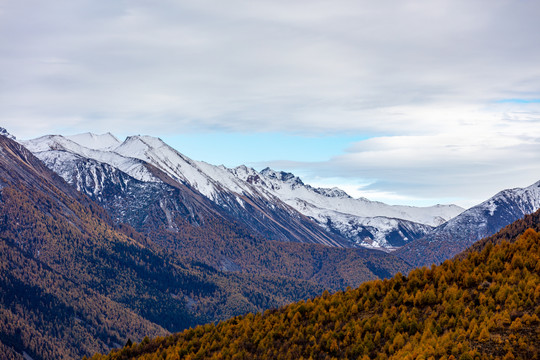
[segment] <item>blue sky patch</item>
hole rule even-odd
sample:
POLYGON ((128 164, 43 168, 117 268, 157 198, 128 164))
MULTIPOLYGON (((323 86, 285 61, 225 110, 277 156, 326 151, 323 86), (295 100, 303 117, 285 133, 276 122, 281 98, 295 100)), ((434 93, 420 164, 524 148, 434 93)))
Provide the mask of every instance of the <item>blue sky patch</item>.
POLYGON ((540 99, 528 99, 514 98, 511 98, 507 99, 502 99, 495 102, 500 103, 506 103, 523 104, 540 103, 540 99))
POLYGON ((164 141, 188 157, 198 160, 202 160, 215 165, 223 164, 228 167, 233 167, 243 164, 257 163, 280 160, 314 162, 327 160, 332 157, 343 153, 352 143, 370 138, 366 136, 352 136, 342 135, 319 137, 292 135, 277 133, 257 133, 253 134, 237 133, 207 133, 205 134, 186 134, 161 137, 164 141))

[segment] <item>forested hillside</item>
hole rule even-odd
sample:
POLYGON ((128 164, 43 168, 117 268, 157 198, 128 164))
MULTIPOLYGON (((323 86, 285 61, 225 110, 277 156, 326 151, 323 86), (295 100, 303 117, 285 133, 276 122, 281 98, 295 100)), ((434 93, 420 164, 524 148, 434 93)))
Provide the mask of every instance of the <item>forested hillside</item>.
POLYGON ((494 245, 489 243, 478 251, 470 252, 462 259, 447 260, 442 265, 413 270, 407 277, 398 274, 391 279, 373 281, 362 284, 359 288, 330 295, 327 291, 321 297, 297 303, 275 310, 233 318, 225 322, 200 326, 172 336, 162 337, 125 347, 106 356, 97 355, 92 359, 204 359, 358 359, 538 359, 540 346, 540 234, 532 229, 522 229, 528 220, 515 225, 521 228, 520 235, 494 245))
POLYGON ((0 320, 0 345, 10 357, 22 359, 24 352, 34 359, 76 358, 119 346, 129 338, 140 340, 146 335, 153 336, 181 330, 193 325, 277 306, 320 293, 323 288, 310 282, 277 276, 248 275, 237 273, 224 273, 194 260, 179 259, 156 247, 143 235, 126 226, 116 227, 102 208, 67 184, 20 145, 0 135, 0 320))

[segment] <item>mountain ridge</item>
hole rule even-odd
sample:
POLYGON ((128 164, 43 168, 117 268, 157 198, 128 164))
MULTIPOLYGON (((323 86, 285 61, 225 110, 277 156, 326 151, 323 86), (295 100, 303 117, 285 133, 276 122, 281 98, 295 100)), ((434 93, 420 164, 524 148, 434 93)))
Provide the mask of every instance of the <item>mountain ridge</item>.
POLYGON ((480 239, 494 234, 501 229, 528 214, 533 213, 540 208, 540 180, 527 187, 503 190, 481 203, 465 211, 459 215, 438 227, 424 237, 397 250, 395 254, 412 264, 416 266, 428 266, 434 263, 439 263, 454 256, 467 248, 480 239))
POLYGON ((98 135, 88 133, 69 137, 52 135, 21 142, 27 146, 50 167, 71 183, 76 182, 68 169, 63 169, 58 163, 65 154, 54 151, 64 151, 111 165, 141 181, 148 182, 160 181, 144 165, 151 165, 161 170, 173 179, 191 187, 198 191, 234 217, 276 240, 284 240, 283 235, 293 241, 312 241, 334 246, 354 247, 360 245, 372 248, 391 250, 427 233, 436 225, 458 214, 462 209, 455 206, 440 205, 424 208, 388 205, 363 199, 353 199, 341 189, 313 188, 291 173, 279 172, 266 168, 260 172, 242 165, 231 169, 190 159, 169 146, 160 139, 148 136, 129 136, 121 143, 110 134, 98 135), (84 143, 96 142, 100 145, 89 145, 99 150, 84 147, 74 142, 80 137, 84 143), (285 222, 287 217, 302 225, 292 227, 285 222), (269 219, 274 225, 274 229, 265 229, 263 223, 269 219), (299 229, 305 229, 303 236, 293 235, 299 229), (103 146, 102 136, 110 140, 103 146), (248 212, 245 206, 247 202, 250 207, 248 212), (251 218, 259 216, 255 222, 251 218), (387 218, 395 219, 388 222, 387 218))

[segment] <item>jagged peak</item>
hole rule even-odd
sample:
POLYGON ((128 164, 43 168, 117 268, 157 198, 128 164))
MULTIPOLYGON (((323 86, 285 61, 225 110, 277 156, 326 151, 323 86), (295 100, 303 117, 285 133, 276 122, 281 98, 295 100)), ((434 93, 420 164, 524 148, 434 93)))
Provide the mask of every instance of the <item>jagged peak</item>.
POLYGON ((249 183, 258 182, 261 178, 261 174, 256 170, 252 168, 245 165, 241 165, 230 169, 224 168, 236 177, 240 179, 249 183))
POLYGON ((254 169, 245 165, 242 165, 238 166, 233 169, 235 173, 239 173, 241 172, 245 174, 252 175, 258 174, 258 172, 254 169))
POLYGON ((322 195, 329 197, 346 198, 353 198, 341 189, 337 188, 338 187, 334 187, 332 188, 318 188, 314 189, 315 192, 322 195))
POLYGON ((0 128, 0 135, 8 138, 14 140, 16 140, 16 137, 9 133, 5 128, 1 127, 0 128))
POLYGON ((265 176, 269 178, 276 179, 285 182, 292 182, 300 185, 304 185, 303 181, 292 173, 283 171, 276 171, 268 167, 264 168, 260 173, 265 176))
POLYGON ((304 184, 304 183, 300 178, 289 172, 280 171, 276 171, 268 167, 259 172, 264 176, 268 178, 275 179, 288 183, 292 183, 294 185, 299 185, 303 186, 312 191, 320 195, 328 197, 341 198, 348 198, 352 199, 353 198, 343 190, 336 187, 330 188, 315 188, 308 184, 304 184))

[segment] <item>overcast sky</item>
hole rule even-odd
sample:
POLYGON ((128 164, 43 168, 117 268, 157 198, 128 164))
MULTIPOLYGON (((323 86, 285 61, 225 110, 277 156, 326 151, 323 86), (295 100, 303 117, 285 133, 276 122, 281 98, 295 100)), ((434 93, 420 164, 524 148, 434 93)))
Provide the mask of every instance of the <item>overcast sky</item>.
POLYGON ((338 185, 352 194, 391 203, 422 204, 452 202, 465 206, 473 205, 506 188, 527 186, 540 179, 540 1, 360 1, 274 0, 268 1, 18 0, 0 0, 0 124, 19 138, 30 138, 52 133, 111 132, 121 138, 132 133, 159 136, 190 157, 232 167, 244 163, 260 168, 267 166, 300 174, 307 182, 325 186, 338 185))

